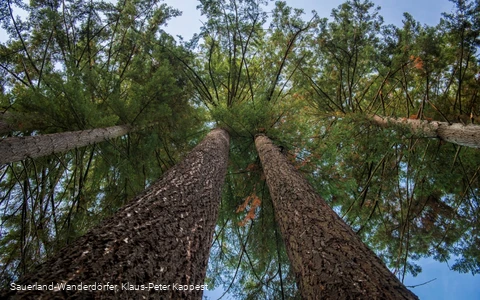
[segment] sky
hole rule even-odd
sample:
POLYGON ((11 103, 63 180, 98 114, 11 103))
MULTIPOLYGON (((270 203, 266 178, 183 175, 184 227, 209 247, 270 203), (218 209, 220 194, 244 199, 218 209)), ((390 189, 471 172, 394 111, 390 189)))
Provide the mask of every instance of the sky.
MULTIPOLYGON (((453 4, 447 0, 372 0, 376 5, 381 7, 381 14, 384 18, 385 24, 393 24, 398 26, 402 26, 403 13, 408 12, 418 21, 422 24, 435 25, 439 23, 442 12, 451 12, 453 4)), ((201 22, 202 18, 196 8, 199 2, 198 0, 165 0, 165 3, 183 12, 182 16, 169 21, 165 30, 174 36, 181 35, 185 40, 189 40, 199 29, 202 24, 201 22)), ((286 0, 287 4, 292 7, 304 9, 307 18, 312 16, 311 11, 315 10, 320 17, 330 17, 332 8, 336 8, 346 1, 340 0, 286 0)))
MULTIPOLYGON (((408 276, 405 281, 406 286, 418 285, 436 278, 433 282, 413 288, 412 291, 422 299, 447 300, 451 299, 472 300, 480 300, 480 276, 475 276, 450 271, 446 263, 439 263, 428 257, 417 262, 423 268, 423 272, 417 277, 408 276)), ((376 5, 381 7, 380 13, 384 18, 385 24, 393 24, 400 27, 404 12, 409 12, 420 24, 434 25, 438 24, 442 12, 452 12, 453 4, 447 0, 372 0, 376 5)), ((165 31, 174 36, 179 35, 183 36, 184 40, 189 40, 200 28, 202 18, 196 8, 198 0, 165 0, 167 4, 182 11, 183 15, 169 21, 165 31)), ((305 9, 307 19, 312 16, 311 11, 316 10, 320 17, 329 17, 332 9, 344 2, 339 0, 286 0, 287 4, 293 7, 305 9)), ((210 299, 217 299, 221 293, 221 289, 216 291, 208 291, 203 295, 210 299)), ((6 38, 5 32, 0 29, 0 42, 4 42, 6 38)), ((228 296, 222 299, 230 299, 228 296)))
MULTIPOLYGON (((404 12, 409 12, 414 18, 422 24, 434 25, 438 24, 442 12, 451 12, 453 4, 447 0, 372 0, 376 5, 381 7, 381 14, 384 18, 385 24, 393 24, 400 27, 404 12)), ((199 2, 198 0, 163 0, 167 4, 182 11, 183 15, 177 18, 170 20, 165 30, 174 36, 181 35, 185 40, 189 40, 200 28, 202 18, 196 8, 199 2)), ((312 16, 311 11, 314 10, 318 13, 320 17, 329 17, 332 9, 337 7, 345 1, 341 0, 286 0, 287 4, 292 7, 305 9, 306 17, 312 16)), ((6 35, 4 30, 0 28, 0 42, 6 41, 6 35)), ((106 0, 114 2, 116 0, 106 0)))

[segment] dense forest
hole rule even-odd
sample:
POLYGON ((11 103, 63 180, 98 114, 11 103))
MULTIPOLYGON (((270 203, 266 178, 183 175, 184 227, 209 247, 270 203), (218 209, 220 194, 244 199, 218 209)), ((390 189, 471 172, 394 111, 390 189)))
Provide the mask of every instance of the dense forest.
MULTIPOLYGON (((382 278, 405 299, 416 298, 402 284, 407 274, 418 275, 422 270, 417 260, 428 257, 447 263, 454 272, 480 274, 480 61, 480 2, 476 0, 451 0, 453 11, 444 13, 437 26, 422 25, 406 12, 401 27, 384 23, 380 10, 371 0, 349 0, 334 9, 329 20, 278 1, 272 7, 267 0, 198 0, 198 8, 206 21, 191 41, 177 40, 163 30, 167 22, 181 13, 158 0, 122 0, 115 3, 93 0, 7 0, 0 3, 0 22, 9 39, 0 43, 0 287, 5 288, 25 277, 34 283, 74 265, 77 276, 62 274, 64 282, 100 278, 147 281, 155 273, 169 273, 163 283, 207 284, 209 289, 220 287, 238 299, 313 299, 322 292, 328 299, 329 289, 349 280, 342 267, 380 274, 359 281, 382 278), (316 285, 311 270, 331 272, 328 284, 316 285), (27 12, 25 19, 15 16, 18 9, 27 12), (328 266, 332 259, 338 261, 333 270, 328 266)), ((349 287, 344 292, 357 300, 363 296, 349 287)), ((377 294, 379 300, 389 294, 387 287, 377 294)), ((362 289, 375 293, 366 282, 362 289)))

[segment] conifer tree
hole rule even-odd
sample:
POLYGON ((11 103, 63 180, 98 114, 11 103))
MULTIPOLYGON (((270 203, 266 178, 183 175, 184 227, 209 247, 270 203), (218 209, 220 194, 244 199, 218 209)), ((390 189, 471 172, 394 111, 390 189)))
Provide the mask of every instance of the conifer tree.
POLYGON ((288 256, 297 279, 298 286, 304 299, 417 299, 385 266, 381 260, 374 254, 348 226, 327 204, 316 192, 313 188, 286 159, 266 135, 258 135, 255 139, 255 143, 274 205, 276 219, 284 239, 288 256))
POLYGON ((12 137, 6 138, 0 141, 0 164, 8 163, 26 159, 27 158, 36 158, 66 151, 100 142, 127 134, 132 131, 132 127, 128 125, 119 125, 105 128, 97 128, 88 130, 69 132, 63 132, 36 136, 16 137, 12 137))
POLYGON ((444 141, 454 143, 463 146, 475 148, 480 148, 480 126, 471 124, 467 125, 459 123, 453 123, 433 121, 414 119, 399 119, 374 115, 371 119, 374 123, 382 127, 388 127, 391 125, 402 126, 409 130, 413 133, 420 137, 438 138, 444 141))
POLYGON ((209 251, 219 207, 220 197, 227 166, 229 146, 229 133, 222 129, 215 129, 209 133, 203 141, 188 154, 184 160, 171 169, 157 182, 122 208, 113 216, 61 251, 54 257, 23 278, 18 284, 47 284, 88 285, 106 283, 118 285, 116 290, 83 291, 79 290, 41 290, 11 291, 3 295, 19 299, 48 299, 72 297, 82 298, 127 299, 142 297, 196 299, 201 298, 209 251), (140 290, 128 290, 143 284, 147 287, 149 283, 170 285, 169 289, 161 291, 152 289, 140 290), (187 284, 187 288, 177 288, 187 284))
POLYGON ((437 138, 447 129, 475 130, 476 126, 447 125, 460 119, 476 120, 479 111, 478 16, 478 0, 453 0, 457 8, 436 26, 423 25, 405 12, 402 26, 386 25, 372 0, 348 0, 332 11, 331 19, 319 19, 315 12, 308 22, 302 10, 288 6, 286 1, 278 1, 271 11, 266 0, 200 0, 198 7, 206 21, 191 41, 178 43, 160 27, 179 12, 155 0, 120 1, 116 4, 85 0, 57 2, 11 0, 0 6, 2 26, 7 29, 10 40, 0 46, 0 109, 8 113, 0 118, 0 134, 26 137, 126 124, 139 127, 161 119, 160 126, 61 154, 0 165, 0 232, 0 282, 5 286, 29 273, 40 257, 42 261, 115 212, 178 161, 198 141, 198 132, 208 124, 227 127, 232 135, 232 153, 229 165, 227 187, 224 192, 211 256, 216 262, 206 282, 216 287, 221 283, 229 293, 241 298, 299 298, 299 292, 293 280, 296 260, 290 264, 280 237, 267 188, 253 142, 254 134, 263 133, 282 146, 282 152, 308 179, 313 187, 356 234, 371 248, 402 283, 408 272, 414 276, 422 271, 415 261, 426 256, 445 263, 457 258, 451 269, 479 274, 478 178, 480 161, 477 149, 457 145, 478 145, 476 132, 459 141, 454 133, 444 140, 437 138), (29 13, 28 18, 16 18, 9 7, 20 7, 29 13), (394 126, 395 120, 404 120, 413 126, 394 126), (371 115, 385 116, 376 124, 372 124, 371 115))

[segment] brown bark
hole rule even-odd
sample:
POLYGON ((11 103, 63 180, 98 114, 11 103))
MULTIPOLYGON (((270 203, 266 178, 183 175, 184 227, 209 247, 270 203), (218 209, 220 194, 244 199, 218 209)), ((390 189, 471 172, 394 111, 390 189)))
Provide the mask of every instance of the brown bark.
POLYGON ((65 283, 69 285, 79 285, 106 284, 117 285, 117 291, 9 291, 5 296, 21 299, 62 299, 66 298, 83 299, 201 299, 209 252, 218 213, 221 191, 227 168, 229 145, 229 135, 224 129, 215 129, 181 162, 167 172, 163 177, 117 212, 114 216, 79 239, 70 246, 61 250, 57 256, 35 270, 33 274, 26 277, 16 284, 50 284, 65 283), (127 282, 133 288, 145 285, 147 289, 143 291, 133 291, 125 290, 127 282), (149 284, 164 285, 165 290, 148 289, 149 284), (193 290, 179 290, 179 285, 193 286, 193 290))
POLYGON ((6 138, 0 141, 0 164, 10 163, 28 158, 36 158, 66 151, 100 142, 127 134, 128 132, 132 131, 132 127, 128 125, 119 125, 110 127, 78 131, 49 134, 35 136, 17 137, 12 137, 6 138))
POLYGON ((345 222, 337 215, 315 191, 314 189, 287 160, 266 136, 260 135, 255 138, 256 147, 260 158, 274 206, 276 219, 284 239, 288 256, 293 270, 296 276, 298 286, 304 299, 417 299, 386 267, 383 263, 361 240, 345 222))
POLYGON ((423 137, 434 138, 438 138, 442 140, 464 146, 475 148, 480 148, 480 126, 471 124, 469 125, 464 125, 460 123, 453 123, 434 121, 430 121, 414 119, 383 117, 374 114, 371 118, 371 120, 380 126, 386 128, 393 124, 394 125, 406 126, 413 134, 423 137))

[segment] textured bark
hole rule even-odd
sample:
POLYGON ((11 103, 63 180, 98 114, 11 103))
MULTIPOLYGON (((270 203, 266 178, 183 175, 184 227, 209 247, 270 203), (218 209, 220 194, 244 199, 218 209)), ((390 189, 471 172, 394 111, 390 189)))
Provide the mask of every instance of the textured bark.
POLYGON ((65 132, 35 136, 17 137, 12 137, 6 138, 0 141, 0 164, 10 163, 28 158, 36 158, 66 151, 100 142, 127 134, 128 132, 132 131, 132 127, 128 125, 119 125, 110 127, 70 132, 65 132))
POLYGON ((300 290, 304 299, 417 299, 386 267, 383 263, 361 240, 352 230, 326 203, 316 192, 313 188, 287 160, 266 136, 260 135, 255 138, 256 147, 260 158, 274 206, 276 219, 286 244, 286 250, 300 290))
POLYGON ((370 119, 380 126, 386 128, 393 124, 407 127, 413 134, 424 137, 436 138, 463 146, 475 148, 480 148, 480 126, 471 124, 469 125, 465 125, 458 123, 454 123, 450 124, 446 122, 430 121, 415 119, 407 119, 403 118, 399 119, 375 115, 370 119))
POLYGON ((65 283, 72 285, 112 284, 117 286, 117 291, 10 291, 6 296, 22 299, 62 299, 66 298, 79 299, 201 299, 203 291, 199 289, 203 284, 219 206, 221 191, 227 168, 229 144, 229 135, 224 129, 215 129, 180 163, 171 169, 158 181, 143 193, 131 201, 111 218, 89 232, 67 248, 62 249, 58 255, 41 266, 31 275, 25 277, 18 284, 36 284, 65 283), (142 284, 171 285, 165 290, 154 290, 134 291, 122 290, 122 285, 128 283, 135 288, 142 284), (194 290, 175 290, 175 283, 177 288, 181 285, 193 285, 194 290))

